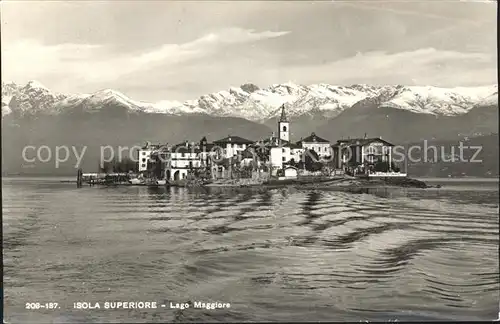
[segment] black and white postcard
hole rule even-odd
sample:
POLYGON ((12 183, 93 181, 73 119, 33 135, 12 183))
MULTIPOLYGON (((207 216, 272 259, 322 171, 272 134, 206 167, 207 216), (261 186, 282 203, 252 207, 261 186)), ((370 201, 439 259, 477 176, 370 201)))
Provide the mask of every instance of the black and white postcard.
POLYGON ((350 1, 38 1, 6 0, 0 4, 1 19, 2 105, 1 142, 2 171, 3 323, 133 323, 284 322, 499 321, 499 185, 497 1, 354 0, 350 1))

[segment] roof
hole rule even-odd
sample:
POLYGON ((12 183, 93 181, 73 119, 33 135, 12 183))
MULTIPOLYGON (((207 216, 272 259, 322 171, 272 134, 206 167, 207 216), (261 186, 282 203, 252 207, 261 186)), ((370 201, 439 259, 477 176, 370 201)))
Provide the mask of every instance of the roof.
POLYGON ((355 138, 351 139, 346 139, 338 140, 336 144, 332 145, 334 146, 338 146, 341 144, 349 146, 364 146, 374 142, 381 142, 387 145, 388 146, 394 146, 394 144, 388 142, 380 138, 355 138))
POLYGON ((257 147, 262 147, 260 146, 269 147, 289 147, 292 149, 301 149, 302 147, 301 145, 297 143, 293 143, 283 139, 281 139, 275 136, 273 136, 257 142, 256 142, 254 146, 257 147))
POLYGON ((281 114, 279 122, 288 122, 288 119, 285 111, 285 107, 284 103, 281 107, 281 114))
POLYGON ((331 142, 318 136, 313 132, 311 135, 297 142, 297 144, 299 144, 303 142, 308 143, 329 143, 331 142))
POLYGON ((258 142, 257 141, 257 145, 261 145, 262 144, 265 146, 275 146, 284 145, 289 143, 289 141, 284 140, 277 137, 273 135, 273 136, 266 138, 258 142))
POLYGON ((173 153, 200 153, 201 151, 200 147, 196 142, 194 146, 190 143, 183 142, 176 145, 172 146, 170 151, 173 153))
POLYGON ((201 149, 199 147, 193 146, 188 147, 184 146, 177 146, 172 148, 172 153, 200 153, 201 151, 201 149))
POLYGON ((213 142, 213 143, 220 144, 225 144, 229 143, 234 144, 250 144, 254 143, 253 141, 237 136, 232 136, 230 135, 224 138, 213 142))
POLYGON ((286 147, 292 149, 302 149, 302 146, 298 144, 294 143, 290 143, 288 142, 286 143, 270 145, 271 148, 279 148, 286 147))
POLYGON ((159 144, 152 144, 148 142, 149 143, 146 143, 143 147, 142 145, 141 150, 154 150, 159 148, 163 145, 159 144))
POLYGON ((196 144, 195 146, 190 145, 186 147, 186 145, 184 144, 180 144, 172 147, 170 151, 173 153, 193 153, 210 152, 216 145, 209 143, 210 144, 200 145, 196 144))
POLYGON ((205 151, 207 152, 212 150, 216 145, 212 143, 208 143, 204 144, 200 144, 200 148, 205 151))

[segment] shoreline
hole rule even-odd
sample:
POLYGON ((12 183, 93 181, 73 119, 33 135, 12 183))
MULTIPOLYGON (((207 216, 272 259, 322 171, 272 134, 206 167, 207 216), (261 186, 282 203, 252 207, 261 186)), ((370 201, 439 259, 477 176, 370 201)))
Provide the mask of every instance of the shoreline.
MULTIPOLYGON (((218 188, 223 189, 254 189, 267 190, 283 188, 292 188, 302 190, 324 190, 335 191, 367 189, 396 189, 401 188, 430 189, 434 188, 438 189, 453 181, 448 182, 448 178, 437 179, 439 178, 418 179, 406 177, 404 178, 382 178, 374 179, 358 178, 346 176, 329 178, 322 177, 314 178, 303 178, 279 180, 275 179, 265 181, 261 179, 222 179, 214 180, 209 183, 203 183, 199 180, 186 181, 182 183, 172 183, 164 185, 140 184, 123 183, 105 184, 96 184, 91 186, 108 187, 135 186, 160 188, 173 187, 180 187, 210 189, 218 188)), ((76 180, 60 180, 59 183, 71 183, 76 184, 76 180)), ((496 179, 486 180, 490 182, 496 179)), ((460 181, 456 178, 455 181, 460 181)))
POLYGON ((398 178, 376 179, 365 179, 349 177, 340 177, 331 179, 300 179, 274 180, 263 182, 254 181, 254 183, 246 183, 239 180, 225 181, 221 181, 209 184, 199 186, 199 187, 210 188, 260 188, 271 189, 287 187, 293 187, 299 189, 358 189, 363 188, 367 189, 382 188, 417 188, 421 189, 430 188, 438 188, 441 186, 431 186, 423 181, 411 178, 398 178))

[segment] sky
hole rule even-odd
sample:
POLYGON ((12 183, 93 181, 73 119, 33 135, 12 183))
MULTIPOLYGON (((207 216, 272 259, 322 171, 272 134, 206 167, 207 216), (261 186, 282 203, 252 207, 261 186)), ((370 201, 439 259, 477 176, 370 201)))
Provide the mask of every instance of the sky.
POLYGON ((89 93, 104 89, 113 89, 124 93, 135 100, 148 101, 195 99, 202 95, 249 83, 265 88, 273 84, 291 82, 302 84, 327 83, 337 85, 366 84, 383 85, 387 84, 426 85, 449 87, 497 84, 497 4, 493 1, 408 1, 288 1, 132 1, 36 1, 6 0, 0 4, 1 22, 2 80, 22 84, 34 79, 54 91, 64 93, 89 93))

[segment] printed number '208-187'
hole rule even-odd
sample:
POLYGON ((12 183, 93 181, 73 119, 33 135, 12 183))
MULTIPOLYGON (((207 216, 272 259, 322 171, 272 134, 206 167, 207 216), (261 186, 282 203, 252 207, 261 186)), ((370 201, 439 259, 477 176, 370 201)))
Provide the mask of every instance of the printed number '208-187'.
POLYGON ((26 303, 25 308, 28 309, 32 310, 45 309, 54 309, 58 308, 58 303, 53 302, 41 304, 43 303, 26 303))

